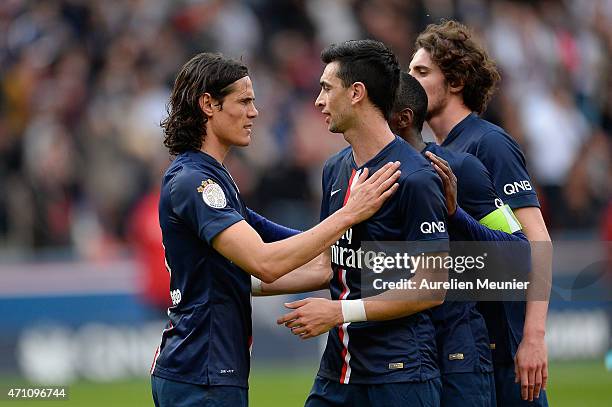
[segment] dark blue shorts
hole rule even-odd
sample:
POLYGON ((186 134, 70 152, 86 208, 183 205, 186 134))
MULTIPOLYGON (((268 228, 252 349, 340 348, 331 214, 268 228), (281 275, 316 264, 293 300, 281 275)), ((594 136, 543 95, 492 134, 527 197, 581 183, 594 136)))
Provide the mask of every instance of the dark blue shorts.
POLYGON ((443 375, 442 380, 441 407, 496 407, 496 398, 494 378, 494 373, 452 373, 443 375))
POLYGON ((498 403, 498 407, 548 407, 546 392, 542 390, 538 399, 534 398, 533 402, 522 400, 520 383, 515 383, 514 363, 501 364, 497 363, 494 368, 496 395, 498 403))
POLYGON ((305 404, 306 407, 385 407, 409 406, 422 407, 440 407, 440 398, 441 382, 439 378, 432 379, 424 382, 416 382, 377 384, 366 385, 362 384, 344 384, 317 376, 305 404))
POLYGON ((174 381, 156 376, 152 375, 151 380, 153 399, 156 407, 244 407, 248 406, 248 389, 234 386, 206 386, 174 381))

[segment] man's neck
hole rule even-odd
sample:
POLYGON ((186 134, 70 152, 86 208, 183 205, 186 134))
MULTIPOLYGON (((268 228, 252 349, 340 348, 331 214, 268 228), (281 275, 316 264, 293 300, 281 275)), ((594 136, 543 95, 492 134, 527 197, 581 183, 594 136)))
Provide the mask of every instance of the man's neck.
POLYGON ((219 142, 219 139, 215 135, 208 132, 204 139, 202 144, 201 151, 206 153, 214 158, 221 164, 222 164, 231 147, 219 142))
POLYGON ((359 118, 359 123, 349 130, 344 133, 345 140, 352 146, 355 163, 360 167, 373 158, 386 146, 396 138, 385 119, 379 115, 365 115, 359 118))
POLYGON ((407 142, 416 150, 421 153, 426 146, 426 144, 423 140, 422 136, 420 132, 414 129, 405 129, 401 132, 400 136, 407 142))
POLYGON ((465 105, 458 103, 456 104, 450 104, 445 107, 443 111, 438 114, 434 117, 428 119, 427 123, 432 130, 437 144, 442 144, 452 129, 472 112, 465 105))

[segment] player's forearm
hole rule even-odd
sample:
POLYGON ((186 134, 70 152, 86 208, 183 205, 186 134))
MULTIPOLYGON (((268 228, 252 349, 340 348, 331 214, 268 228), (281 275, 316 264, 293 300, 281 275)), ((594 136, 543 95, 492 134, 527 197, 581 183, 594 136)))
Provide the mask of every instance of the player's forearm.
POLYGON ((443 300, 430 300, 410 301, 388 300, 370 300, 368 301, 364 301, 364 304, 368 321, 382 321, 395 319, 411 315, 439 305, 443 303, 443 300))
MULTIPOLYGON (((436 284, 443 283, 448 281, 448 270, 444 268, 426 269, 421 267, 415 273, 411 280, 413 284, 410 288, 389 290, 377 295, 363 300, 366 316, 368 321, 381 321, 395 319, 414 314, 439 305, 443 303, 446 295, 446 289, 442 286, 439 288, 423 288, 422 282, 426 282, 428 287, 435 287, 436 284)), ((434 254, 444 256, 447 254, 434 254)))
POLYGON ((253 292, 253 295, 260 296, 301 293, 320 290, 328 287, 332 276, 332 270, 329 263, 321 265, 320 256, 303 266, 281 277, 272 283, 265 283, 261 282, 260 289, 253 292))
POLYGON ((523 226, 523 230, 530 242, 532 255, 532 271, 530 277, 530 281, 529 288, 527 292, 527 301, 524 329, 524 337, 543 337, 545 333, 546 320, 548 308, 548 302, 552 278, 552 243, 545 224, 538 208, 524 208, 515 211, 517 217, 523 226))
POLYGON ((316 226, 300 234, 278 242, 264 244, 263 249, 254 254, 254 262, 257 268, 256 276, 266 283, 271 283, 286 274, 308 262, 317 256, 339 239, 342 235, 354 222, 354 217, 344 209, 340 209, 316 226))
POLYGON ((544 337, 545 335, 548 306, 548 301, 543 301, 533 300, 527 302, 525 321, 523 331, 523 336, 527 338, 532 337, 544 337))

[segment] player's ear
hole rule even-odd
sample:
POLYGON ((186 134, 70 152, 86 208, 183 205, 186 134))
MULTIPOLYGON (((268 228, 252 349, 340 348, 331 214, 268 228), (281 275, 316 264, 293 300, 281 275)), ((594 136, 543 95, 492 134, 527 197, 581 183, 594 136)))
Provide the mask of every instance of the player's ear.
POLYGON ((457 79, 457 80, 449 82, 449 89, 451 93, 459 93, 463 90, 464 86, 464 84, 462 81, 457 79))
POLYGON ((198 101, 200 107, 206 116, 210 117, 212 116, 214 111, 213 107, 214 101, 213 103, 213 99, 209 93, 203 93, 205 94, 201 95, 198 101))
POLYGON ((413 111, 409 108, 406 108, 399 112, 398 123, 398 127, 403 129, 404 128, 408 128, 412 127, 412 126, 414 115, 413 111))
POLYGON ((356 103, 366 98, 367 92, 365 85, 361 82, 356 82, 351 85, 352 96, 351 94, 351 99, 353 103, 356 103))

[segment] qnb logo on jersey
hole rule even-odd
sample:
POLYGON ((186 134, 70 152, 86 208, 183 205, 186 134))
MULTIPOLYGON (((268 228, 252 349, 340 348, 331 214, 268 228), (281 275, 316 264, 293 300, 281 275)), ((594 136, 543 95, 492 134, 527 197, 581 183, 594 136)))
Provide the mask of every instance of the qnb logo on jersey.
POLYGON ((504 185, 504 191, 506 195, 512 195, 517 193, 521 191, 528 191, 532 190, 532 186, 528 180, 524 180, 516 182, 510 183, 504 185))
POLYGON ((426 234, 430 234, 438 232, 446 232, 445 224, 442 220, 437 222, 425 222, 421 223, 420 229, 422 233, 426 234))
POLYGON ((181 293, 179 289, 175 289, 170 292, 171 300, 172 300, 172 304, 175 306, 179 304, 182 298, 182 297, 181 293))

